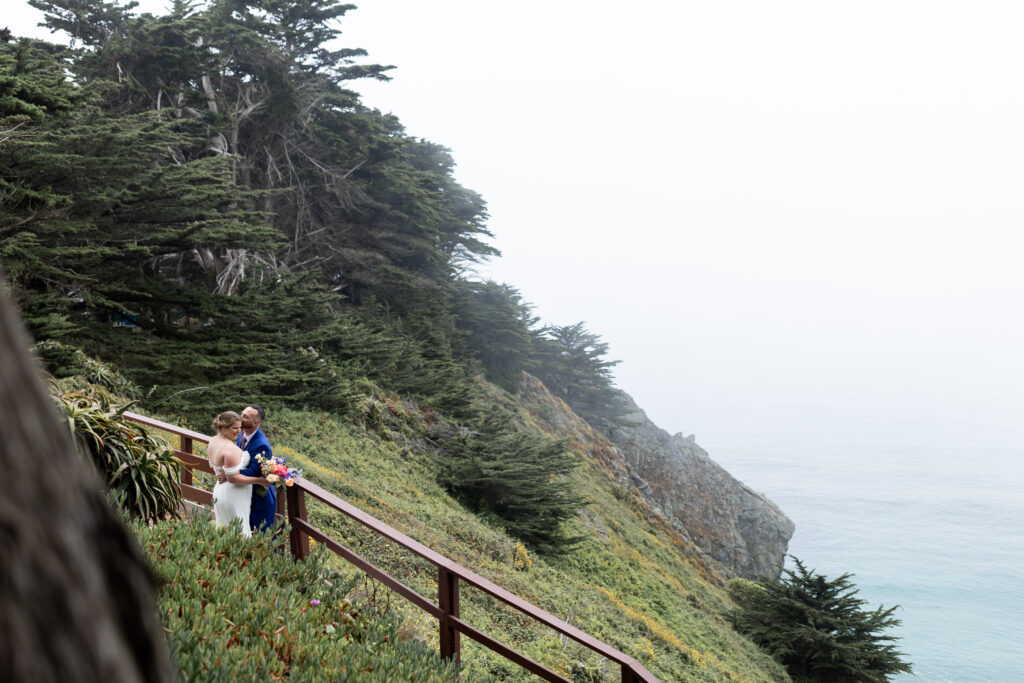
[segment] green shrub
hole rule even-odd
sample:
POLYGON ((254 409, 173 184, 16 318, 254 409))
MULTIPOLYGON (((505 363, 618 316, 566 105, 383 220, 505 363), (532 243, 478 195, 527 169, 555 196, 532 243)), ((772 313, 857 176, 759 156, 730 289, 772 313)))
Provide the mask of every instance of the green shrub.
POLYGON ((149 526, 137 522, 135 532, 161 586, 157 598, 158 614, 166 631, 169 649, 183 680, 273 680, 287 677, 297 681, 455 681, 459 670, 417 641, 399 639, 397 621, 389 615, 375 615, 367 607, 353 604, 346 597, 355 581, 328 569, 322 551, 302 563, 294 562, 285 549, 268 538, 243 539, 233 530, 218 528, 207 520, 184 520, 149 526))
POLYGON ((606 683, 607 679, 603 674, 600 668, 595 666, 590 666, 581 662, 576 662, 570 668, 573 683, 606 683))
POLYGON ((131 515, 150 521, 178 516, 182 502, 179 480, 181 463, 167 447, 164 442, 123 417, 123 413, 132 403, 119 403, 112 395, 101 389, 93 387, 88 389, 64 393, 54 389, 54 397, 82 454, 90 459, 98 469, 108 488, 131 515))
POLYGON ((764 588, 759 584, 753 581, 741 577, 737 577, 727 581, 726 590, 730 598, 739 606, 745 608, 754 605, 764 592, 764 588))

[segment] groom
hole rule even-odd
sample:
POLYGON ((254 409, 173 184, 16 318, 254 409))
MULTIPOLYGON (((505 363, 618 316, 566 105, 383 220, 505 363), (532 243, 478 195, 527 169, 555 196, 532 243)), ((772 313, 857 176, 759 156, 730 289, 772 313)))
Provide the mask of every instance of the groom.
MULTIPOLYGON (((241 413, 242 430, 239 435, 237 445, 250 454, 250 462, 247 468, 241 470, 240 473, 247 476, 263 477, 260 465, 256 459, 257 454, 266 460, 273 455, 269 442, 259 427, 265 416, 265 412, 259 405, 250 404, 241 413)), ((249 524, 254 532, 273 528, 276 510, 276 491, 274 487, 253 486, 249 524)))

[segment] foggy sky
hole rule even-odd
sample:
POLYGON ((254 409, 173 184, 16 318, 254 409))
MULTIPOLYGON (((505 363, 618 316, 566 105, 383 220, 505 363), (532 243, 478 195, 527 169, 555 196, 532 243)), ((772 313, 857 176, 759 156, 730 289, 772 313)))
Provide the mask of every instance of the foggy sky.
MULTIPOLYGON (((457 179, 486 198, 500 258, 479 268, 479 275, 516 285, 546 323, 569 324, 583 320, 610 345, 618 382, 665 430, 701 433, 700 411, 746 412, 778 404, 813 412, 823 406, 944 420, 964 415, 1013 432, 1024 403, 1022 236, 1024 153, 1021 10, 1014 2, 836 1, 583 2, 579 1, 363 0, 342 24, 344 43, 369 50, 368 61, 396 65, 391 83, 359 85, 365 103, 396 114, 410 132, 453 149, 457 179)), ((4 18, 20 36, 36 21, 36 12, 19 0, 4 18)))

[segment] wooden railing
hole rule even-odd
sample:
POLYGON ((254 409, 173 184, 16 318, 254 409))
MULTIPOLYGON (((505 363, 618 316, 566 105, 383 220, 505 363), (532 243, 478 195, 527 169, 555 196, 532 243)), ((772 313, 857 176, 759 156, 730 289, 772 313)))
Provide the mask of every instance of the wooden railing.
MULTIPOLYGON (((439 621, 441 657, 458 662, 460 657, 460 634, 465 635, 545 680, 572 683, 568 679, 476 629, 459 617, 459 590, 462 583, 472 586, 619 665, 623 683, 654 683, 659 681, 633 658, 581 631, 434 551, 302 477, 278 499, 278 512, 286 515, 290 525, 289 543, 292 555, 301 561, 310 554, 309 538, 313 538, 347 561, 390 588, 439 621), (438 573, 438 599, 436 604, 372 564, 310 523, 306 511, 306 495, 311 496, 434 565, 438 573)), ((205 505, 212 503, 212 493, 193 486, 192 472, 197 470, 213 474, 207 459, 193 453, 195 442, 208 443, 208 436, 134 413, 124 412, 126 419, 178 436, 182 447, 174 451, 187 467, 182 468, 181 485, 183 496, 188 500, 205 505)))

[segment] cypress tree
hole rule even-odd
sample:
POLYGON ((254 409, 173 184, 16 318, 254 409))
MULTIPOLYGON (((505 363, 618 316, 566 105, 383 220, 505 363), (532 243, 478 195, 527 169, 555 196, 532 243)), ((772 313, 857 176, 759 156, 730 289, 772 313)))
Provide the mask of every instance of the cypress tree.
POLYGON ((494 517, 496 522, 540 552, 559 553, 567 551, 581 539, 566 532, 565 524, 587 502, 574 492, 572 474, 580 462, 569 452, 567 442, 516 429, 510 413, 496 406, 489 407, 480 421, 480 431, 463 430, 443 440, 438 458, 439 470, 438 480, 472 511, 494 517))
POLYGON ((521 383, 522 371, 526 369, 531 355, 533 336, 530 328, 537 320, 531 313, 530 306, 523 302, 518 291, 511 286, 490 281, 482 283, 462 280, 458 282, 455 310, 458 326, 467 346, 482 364, 487 379, 513 393, 517 392, 521 383))
MULTIPOLYGON (((108 114, 127 117, 148 115, 195 131, 202 139, 181 154, 187 162, 220 163, 234 201, 220 208, 261 215, 263 224, 276 230, 276 239, 263 234, 238 245, 205 239, 181 259, 169 254, 163 264, 183 269, 185 281, 221 294, 234 294, 245 277, 277 277, 286 271, 314 274, 314 283, 343 297, 332 304, 334 310, 364 306, 383 316, 389 332, 413 337, 417 351, 399 374, 396 389, 420 395, 436 393, 442 404, 466 407, 468 374, 456 366, 465 360, 452 309, 453 276, 463 264, 498 252, 486 244, 486 209, 481 197, 452 180, 453 160, 445 147, 408 137, 395 117, 365 108, 344 83, 358 78, 386 78, 387 66, 356 63, 366 53, 356 48, 337 48, 338 22, 353 7, 330 0, 216 0, 202 9, 179 0, 166 16, 132 15, 129 7, 97 0, 31 0, 46 12, 50 27, 71 33, 82 47, 73 65, 78 81, 104 90, 103 107, 108 114), (202 265, 202 273, 192 266, 191 256, 202 265)), ((198 319, 207 313, 184 309, 185 318, 198 319)), ((176 293, 181 302, 202 297, 176 293)))
POLYGON ((795 570, 786 569, 778 579, 761 579, 760 590, 731 590, 741 607, 730 614, 737 629, 748 636, 781 662, 796 682, 849 683, 883 683, 896 673, 911 673, 911 666, 893 644, 897 637, 881 633, 901 623, 893 615, 898 606, 865 610, 866 601, 856 597, 858 592, 847 573, 831 580, 806 568, 800 560, 794 558, 795 570))
POLYGON ((621 361, 607 361, 608 343, 601 341, 600 336, 587 331, 583 321, 572 325, 543 327, 536 335, 531 370, 552 392, 560 397, 579 415, 598 428, 607 430, 613 428, 625 413, 625 408, 613 386, 612 368, 621 361))

